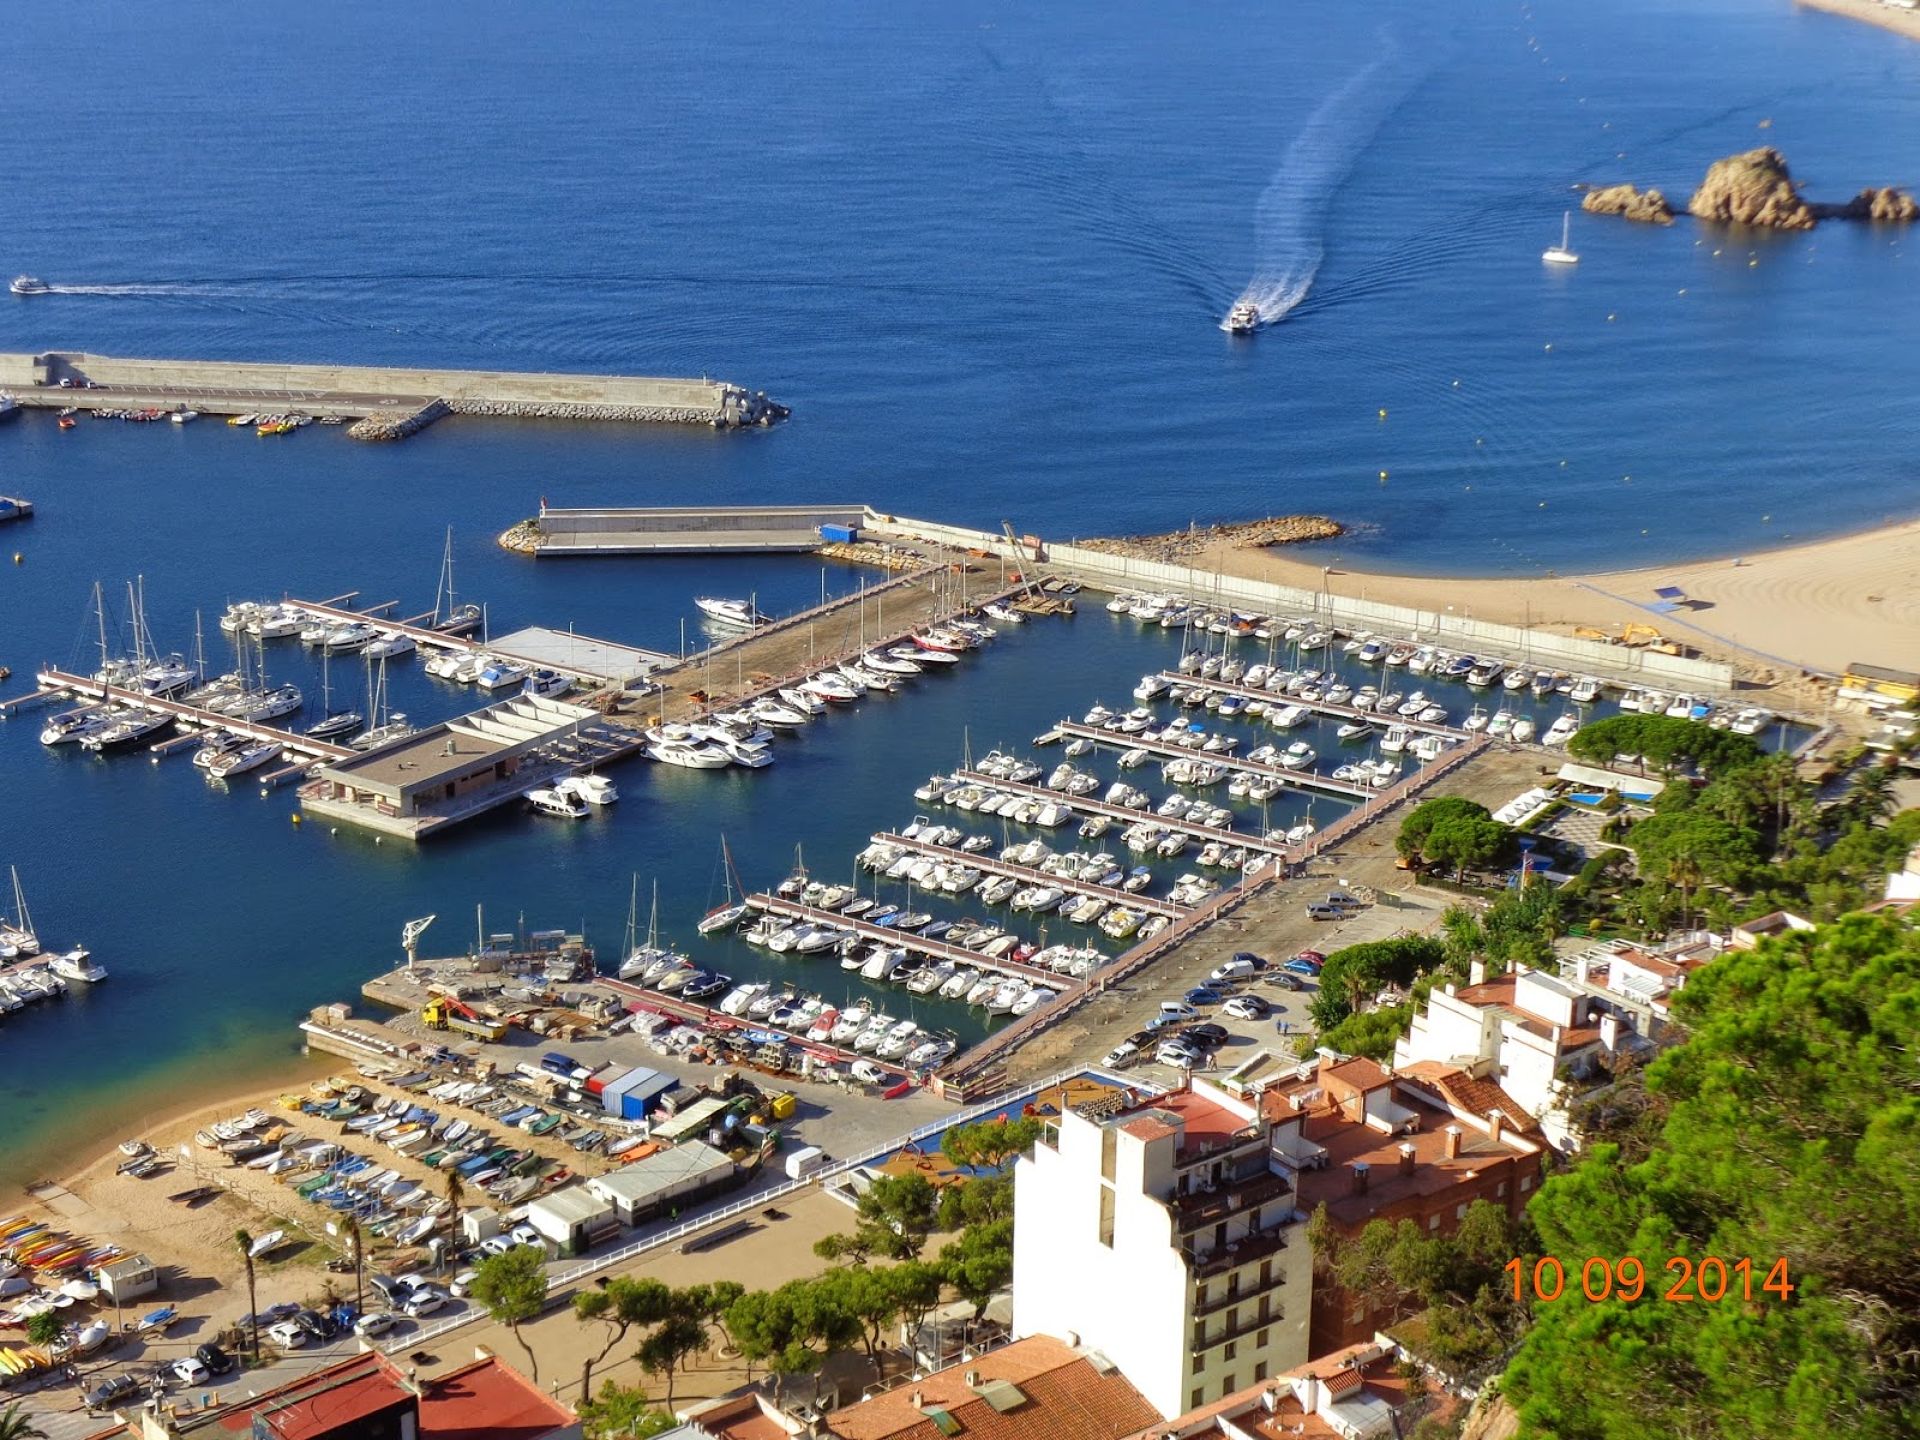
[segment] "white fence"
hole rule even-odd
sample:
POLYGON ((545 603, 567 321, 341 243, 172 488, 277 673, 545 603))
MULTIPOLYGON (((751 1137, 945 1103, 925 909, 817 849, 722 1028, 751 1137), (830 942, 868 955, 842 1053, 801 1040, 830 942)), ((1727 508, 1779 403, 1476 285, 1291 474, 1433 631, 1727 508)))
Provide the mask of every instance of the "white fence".
MULTIPOLYGON (((1174 593, 1266 613, 1318 617, 1344 628, 1362 627, 1472 651, 1490 651, 1506 659, 1672 689, 1717 693, 1731 692, 1734 682, 1732 666, 1721 662, 1668 655, 1468 617, 1445 611, 1429 611, 1091 550, 1072 545, 1048 545, 1047 564, 1118 589, 1174 593)), ((908 519, 876 515, 871 527, 1004 555, 1008 550, 1004 535, 908 519)))

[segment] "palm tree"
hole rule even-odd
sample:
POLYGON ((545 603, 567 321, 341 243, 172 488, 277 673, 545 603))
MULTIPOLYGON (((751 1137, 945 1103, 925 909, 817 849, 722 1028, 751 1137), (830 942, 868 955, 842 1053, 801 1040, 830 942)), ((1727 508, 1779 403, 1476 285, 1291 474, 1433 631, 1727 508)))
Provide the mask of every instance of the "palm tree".
POLYGON ((0 1411, 0 1440, 45 1440, 45 1433, 26 1412, 21 1402, 15 1402, 0 1411))
POLYGON ((253 1252, 254 1239, 245 1228, 237 1230, 234 1237, 243 1259, 249 1299, 249 1320, 253 1353, 256 1364, 260 1361, 259 1320, 257 1310, 256 1281, 253 1252))
POLYGON ((1687 926, 1692 910, 1692 895, 1704 878, 1700 863, 1691 855, 1683 854, 1674 857, 1668 864, 1668 881, 1682 891, 1682 926, 1687 926))
POLYGON ((444 1192, 448 1205, 447 1227, 448 1251, 452 1251, 458 1229, 464 1192, 464 1184, 461 1176, 455 1169, 446 1172, 444 1192))

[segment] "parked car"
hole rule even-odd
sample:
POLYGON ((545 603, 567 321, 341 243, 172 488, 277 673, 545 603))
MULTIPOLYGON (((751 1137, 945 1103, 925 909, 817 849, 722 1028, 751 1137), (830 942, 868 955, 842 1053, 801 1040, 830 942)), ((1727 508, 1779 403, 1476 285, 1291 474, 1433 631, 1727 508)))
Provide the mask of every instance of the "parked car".
POLYGON ((233 1357, 216 1344, 206 1342, 195 1349, 194 1356, 214 1375, 222 1375, 234 1369, 236 1363, 233 1357))
POLYGON ((373 1311, 362 1316, 355 1325, 355 1334, 364 1337, 377 1337, 390 1331, 398 1322, 398 1317, 388 1311, 373 1311))
POLYGON ((312 1311, 303 1309, 291 1319, 291 1323, 306 1331, 316 1342, 323 1342, 332 1337, 335 1328, 331 1320, 312 1311))
POLYGON ((1214 1048, 1225 1043, 1229 1036, 1225 1028, 1215 1023, 1208 1022, 1188 1027, 1178 1038, 1199 1047, 1214 1048))
POLYGON ((1269 983, 1277 988, 1291 992, 1300 992, 1304 987, 1300 977, 1283 969, 1275 972, 1267 977, 1269 983))
POLYGON ((445 1307, 449 1302, 450 1297, 444 1292, 434 1287, 421 1287, 408 1298, 403 1308, 408 1317, 417 1319, 432 1314, 445 1307))
POLYGON ((1201 985, 1188 990, 1182 998, 1188 1005, 1208 1005, 1220 1002, 1225 996, 1221 991, 1210 985, 1201 985))
POLYGON ((1314 949, 1304 949, 1296 954, 1293 958, 1309 962, 1317 968, 1324 966, 1327 957, 1324 953, 1314 949))
POLYGON ((1320 972, 1319 966, 1298 957, 1285 961, 1282 970, 1306 978, 1317 978, 1320 972))
POLYGON ((404 1301, 409 1290, 408 1286, 397 1279, 383 1274, 376 1274, 368 1278, 368 1284, 390 1304, 396 1305, 404 1301))
POLYGON ((1193 1047, 1170 1043, 1160 1047, 1156 1052, 1155 1057, 1156 1062, 1176 1069, 1191 1069, 1200 1068, 1205 1060, 1205 1053, 1193 1047))
POLYGON ((211 1373, 205 1365, 194 1356, 184 1356, 172 1362, 171 1369, 174 1376, 182 1383, 190 1386, 204 1384, 211 1378, 211 1373))
POLYGON ((545 1246, 544 1237, 530 1224, 523 1222, 514 1226, 509 1233, 511 1238, 518 1244, 544 1250, 545 1246))
POLYGON ((477 1277, 477 1269, 468 1268, 455 1275, 449 1285, 449 1290, 452 1295, 459 1298, 464 1298, 469 1295, 473 1283, 477 1277))
POLYGON ((514 1248, 517 1243, 508 1235, 496 1235, 483 1240, 479 1248, 484 1255, 489 1257, 501 1255, 514 1248))
POLYGON ((1232 958, 1235 961, 1246 961, 1256 970, 1264 970, 1269 962, 1263 957, 1254 952, 1241 951, 1234 954, 1232 958))
POLYGON ((290 1321, 282 1321, 272 1326, 267 1333, 270 1340, 283 1349, 296 1349, 303 1348, 310 1343, 310 1335, 305 1329, 290 1321))
POLYGON ((1329 893, 1325 896, 1324 903, 1349 909, 1357 910, 1364 907, 1365 903, 1357 896, 1348 891, 1335 891, 1329 893))
POLYGON ((123 1373, 106 1378, 87 1391, 84 1398, 87 1408, 91 1411, 108 1410, 123 1401, 142 1393, 141 1383, 132 1375, 123 1373))
POLYGON ((1182 1020, 1195 1018, 1198 1013, 1190 1003, 1170 1001, 1161 1003, 1158 1014, 1162 1017, 1171 1017, 1178 1020, 1182 1020))
POLYGON ((1108 1067, 1123 1067, 1137 1058, 1140 1052, 1140 1046, 1130 1042, 1124 1042, 1108 1051, 1101 1062, 1108 1067))
POLYGON ((1265 1001, 1254 995, 1242 995, 1228 1001, 1224 1007, 1224 1013, 1240 1018, 1250 1020, 1264 1019, 1269 1012, 1269 1006, 1265 1001))
POLYGON ((1189 1016, 1170 1012, 1162 1012, 1152 1017, 1146 1024, 1146 1030, 1150 1037, 1164 1030, 1181 1025, 1189 1016))
POLYGON ((1251 958, 1236 957, 1213 969, 1210 977, 1216 981, 1220 981, 1249 976, 1255 973, 1256 967, 1251 958))

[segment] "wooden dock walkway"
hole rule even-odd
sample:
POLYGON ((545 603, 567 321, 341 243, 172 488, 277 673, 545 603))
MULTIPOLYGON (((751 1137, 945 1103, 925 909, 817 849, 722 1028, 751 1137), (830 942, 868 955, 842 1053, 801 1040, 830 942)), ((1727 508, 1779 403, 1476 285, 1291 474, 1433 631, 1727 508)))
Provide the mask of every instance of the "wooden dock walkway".
POLYGON ((1223 771, 1246 773, 1276 780, 1296 789, 1314 789, 1354 799, 1363 798, 1373 787, 1320 774, 1305 768, 1297 769, 1251 761, 1225 752, 1209 752, 1160 740, 1151 740, 1141 735, 1109 731, 1075 722, 1062 722, 1055 727, 1063 735, 1090 740, 1097 745, 1122 750, 1138 748, 1165 759, 1181 758, 1217 764, 1223 771))
MULTIPOLYGON (((894 846, 976 869, 986 874, 1012 879, 1028 885, 1058 888, 1073 896, 1104 899, 1117 906, 1176 919, 1188 908, 1164 898, 1052 875, 1035 867, 1009 862, 986 853, 966 854, 954 848, 886 832, 876 832, 871 838, 875 842, 894 846)), ((918 886, 925 893, 950 894, 944 891, 930 892, 918 886)), ((967 897, 963 894, 950 897, 959 900, 967 897)), ((1058 914, 1062 906, 1049 913, 1058 914)))

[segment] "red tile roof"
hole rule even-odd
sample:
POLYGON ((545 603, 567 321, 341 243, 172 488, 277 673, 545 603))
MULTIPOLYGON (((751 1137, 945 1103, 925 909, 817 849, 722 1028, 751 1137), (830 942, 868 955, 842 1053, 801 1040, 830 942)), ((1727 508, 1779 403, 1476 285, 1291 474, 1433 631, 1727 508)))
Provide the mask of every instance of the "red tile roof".
POLYGON ((1530 1131, 1536 1128, 1536 1122, 1513 1097, 1495 1082, 1473 1077, 1457 1067, 1438 1061, 1420 1061, 1402 1068, 1399 1073, 1411 1080, 1425 1084, 1456 1108, 1486 1120, 1494 1109, 1500 1110, 1508 1123, 1517 1130, 1530 1131))
POLYGON ((283 1440, 311 1440, 386 1411, 413 1408, 414 1398, 393 1366, 379 1352, 364 1352, 299 1378, 216 1416, 219 1428, 239 1435, 253 1432, 256 1417, 266 1432, 283 1440))
POLYGON ((574 1423, 574 1413, 536 1387, 533 1382, 496 1358, 488 1357, 436 1377, 424 1385, 419 1407, 421 1440, 533 1440, 574 1423))
POLYGON ((943 1432, 928 1412, 943 1409, 969 1440, 1120 1440, 1158 1419, 1158 1412, 1114 1369, 1103 1374, 1091 1361, 1052 1336, 1033 1336, 832 1413, 827 1421, 830 1432, 844 1440, 942 1440, 943 1432), (965 1379, 969 1371, 977 1372, 982 1388, 998 1380, 1016 1387, 1025 1402, 1004 1411, 996 1409, 965 1379))

